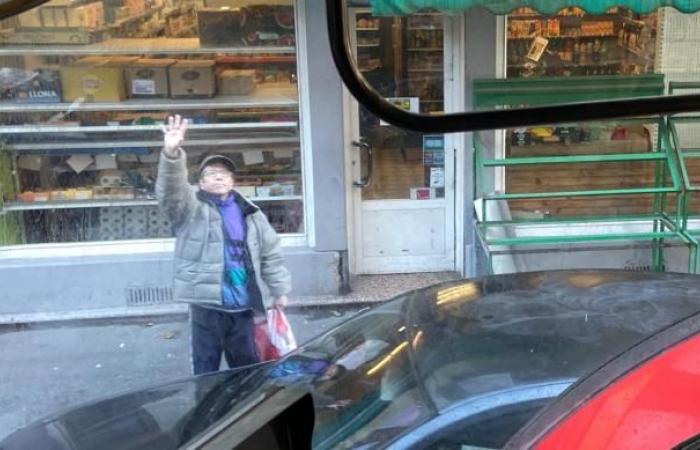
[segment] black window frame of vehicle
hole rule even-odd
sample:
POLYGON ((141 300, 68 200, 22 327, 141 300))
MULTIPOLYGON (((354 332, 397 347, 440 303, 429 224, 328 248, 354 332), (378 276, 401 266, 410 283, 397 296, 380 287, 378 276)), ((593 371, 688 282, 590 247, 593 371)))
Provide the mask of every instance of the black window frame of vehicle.
POLYGON ((50 0, 6 0, 4 1, 0 1, 0 20, 12 17, 34 8, 48 2, 50 0))
POLYGON ((625 351, 575 383, 560 396, 540 411, 506 443, 503 450, 512 450, 535 447, 537 443, 590 400, 612 384, 675 345, 700 333, 700 312, 669 326, 625 351))
POLYGON ((672 450, 695 450, 700 448, 700 433, 683 442, 674 447, 672 450))
POLYGON ((424 133, 442 133, 465 132, 489 129, 498 129, 566 122, 607 119, 685 112, 700 111, 700 94, 663 96, 616 100, 567 103, 545 106, 510 109, 428 115, 408 112, 390 103, 368 84, 353 61, 348 34, 348 25, 345 17, 348 5, 347 0, 325 0, 328 35, 332 54, 336 68, 346 87, 359 103, 380 119, 398 127, 424 133))

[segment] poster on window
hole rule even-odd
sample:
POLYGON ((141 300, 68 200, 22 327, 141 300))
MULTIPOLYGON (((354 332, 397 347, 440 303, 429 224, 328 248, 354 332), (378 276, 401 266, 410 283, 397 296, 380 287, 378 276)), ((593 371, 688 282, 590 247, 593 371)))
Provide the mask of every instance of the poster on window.
POLYGON ((425 135, 423 138, 423 165, 428 167, 435 166, 444 166, 444 152, 445 144, 443 135, 425 135))
MULTIPOLYGON (((420 107, 420 101, 418 97, 390 97, 385 99, 390 102, 396 106, 407 111, 414 113, 420 113, 419 105, 420 107)), ((381 120, 380 121, 380 126, 389 126, 390 124, 381 120)))

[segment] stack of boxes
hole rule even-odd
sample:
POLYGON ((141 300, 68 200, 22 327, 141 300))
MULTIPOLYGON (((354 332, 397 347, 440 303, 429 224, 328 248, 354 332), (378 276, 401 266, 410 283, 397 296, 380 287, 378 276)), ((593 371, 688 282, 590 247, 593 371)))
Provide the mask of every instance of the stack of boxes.
POLYGON ((153 59, 143 58, 135 61, 124 69, 128 96, 132 98, 161 98, 168 97, 170 91, 169 87, 168 68, 177 62, 173 59, 153 59))
POLYGON ((215 61, 211 60, 179 60, 169 68, 170 94, 173 98, 201 98, 214 96, 215 92, 215 61))
POLYGON ((123 101, 126 97, 125 85, 121 63, 125 62, 129 63, 135 61, 136 57, 125 60, 121 58, 107 58, 95 56, 81 59, 77 61, 72 65, 62 67, 60 72, 64 101, 69 102, 77 101, 86 102, 98 102, 123 101))
POLYGON ((71 66, 62 67, 61 74, 65 101, 123 101, 126 97, 133 98, 206 98, 214 96, 217 91, 221 95, 248 95, 256 88, 256 75, 254 70, 222 70, 217 77, 214 60, 139 59, 130 57, 113 58, 97 57, 88 57, 80 60, 71 66))
POLYGON ((78 3, 68 0, 52 0, 40 7, 32 9, 19 15, 18 20, 20 28, 84 28, 93 29, 102 27, 104 24, 104 10, 102 1, 96 1, 85 4, 75 4, 78 3))
POLYGON ((207 0, 206 7, 197 11, 199 38, 202 46, 291 46, 295 45, 294 22, 294 10, 291 2, 283 0, 256 1, 254 5, 245 5, 241 0, 207 0))
POLYGON ((254 70, 222 70, 217 77, 215 60, 193 60, 155 59, 131 57, 111 57, 91 56, 79 60, 69 66, 62 67, 60 74, 64 102, 78 101, 87 102, 118 102, 130 98, 210 98, 218 92, 223 95, 248 95, 256 88, 256 75, 254 70))

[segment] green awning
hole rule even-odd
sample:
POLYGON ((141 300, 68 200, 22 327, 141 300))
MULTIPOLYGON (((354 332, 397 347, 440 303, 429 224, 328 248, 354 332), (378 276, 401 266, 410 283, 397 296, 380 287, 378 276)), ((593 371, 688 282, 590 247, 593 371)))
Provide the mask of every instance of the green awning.
POLYGON ((375 16, 398 15, 407 15, 423 9, 435 9, 444 13, 455 13, 475 7, 482 7, 496 14, 506 14, 516 8, 529 7, 536 10, 542 14, 549 15, 554 14, 567 7, 578 7, 591 14, 602 14, 613 7, 624 7, 639 13, 649 13, 660 7, 672 7, 684 13, 691 13, 700 10, 700 0, 371 0, 372 12, 375 16))

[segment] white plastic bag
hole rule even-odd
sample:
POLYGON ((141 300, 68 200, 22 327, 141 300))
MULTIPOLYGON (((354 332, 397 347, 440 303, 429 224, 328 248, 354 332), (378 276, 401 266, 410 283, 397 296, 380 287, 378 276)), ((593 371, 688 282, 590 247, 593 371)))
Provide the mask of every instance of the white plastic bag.
POLYGON ((279 351, 280 356, 290 352, 297 348, 297 344, 290 325, 283 311, 279 308, 275 307, 268 310, 267 315, 268 332, 270 341, 275 348, 279 351))

